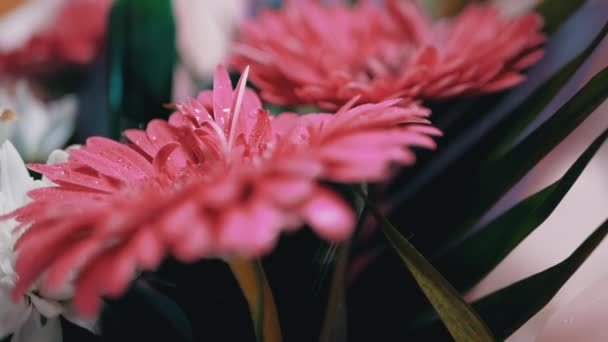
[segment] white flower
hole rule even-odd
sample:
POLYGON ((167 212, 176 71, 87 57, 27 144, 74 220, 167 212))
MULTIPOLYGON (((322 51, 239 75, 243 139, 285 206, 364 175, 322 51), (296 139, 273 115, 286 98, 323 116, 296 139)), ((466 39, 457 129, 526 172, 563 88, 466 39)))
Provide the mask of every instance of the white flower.
MULTIPOLYGON (((90 330, 94 329, 94 321, 83 320, 75 314, 70 300, 72 296, 70 291, 60 294, 51 295, 39 292, 33 287, 19 303, 14 303, 11 299, 11 292, 17 278, 13 267, 15 259, 13 247, 19 235, 11 234, 16 226, 15 220, 0 221, 0 339, 12 334, 11 342, 53 342, 62 340, 61 326, 59 316, 62 315, 67 319, 90 330)), ((0 215, 6 214, 28 203, 29 199, 27 194, 30 190, 47 186, 54 186, 48 179, 34 180, 30 177, 20 156, 9 140, 0 145, 0 215)), ((64 151, 54 151, 49 158, 49 164, 66 161, 68 154, 64 151)))
POLYGON ((176 19, 177 35, 177 42, 180 59, 193 74, 198 81, 207 81, 211 79, 217 65, 223 62, 229 50, 232 39, 238 24, 245 13, 247 0, 199 0, 195 1, 187 0, 173 0, 173 6, 176 19))
POLYGON ((73 132, 74 128, 77 108, 77 100, 75 96, 69 95, 49 103, 45 103, 36 97, 25 80, 19 80, 14 83, 8 82, 0 83, 0 113, 11 113, 8 117, 4 114, 0 121, 0 143, 10 139, 26 161, 44 161, 53 150, 63 147, 73 132))
POLYGON ((0 36, 0 52, 8 52, 17 49, 25 44, 36 34, 44 30, 52 23, 65 0, 0 0, 7 3, 3 6, 0 6, 0 36))

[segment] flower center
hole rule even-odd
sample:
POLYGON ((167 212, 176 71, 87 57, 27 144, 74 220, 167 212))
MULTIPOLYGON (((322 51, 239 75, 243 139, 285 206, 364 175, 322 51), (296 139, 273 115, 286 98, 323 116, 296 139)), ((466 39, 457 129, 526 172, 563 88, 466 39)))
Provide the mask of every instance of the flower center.
POLYGON ((3 0, 1 1, 0 2, 0 16, 2 16, 7 14, 11 12, 17 8, 23 5, 27 0, 3 0))

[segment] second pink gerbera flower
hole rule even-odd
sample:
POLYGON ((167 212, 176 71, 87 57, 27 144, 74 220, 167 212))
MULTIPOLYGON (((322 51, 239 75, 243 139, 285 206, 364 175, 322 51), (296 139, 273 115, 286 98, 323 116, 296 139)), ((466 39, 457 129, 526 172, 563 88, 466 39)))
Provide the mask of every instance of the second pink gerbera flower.
POLYGON ((37 164, 30 167, 42 173, 59 186, 30 192, 34 202, 14 213, 24 229, 32 224, 16 245, 19 255, 16 265, 19 281, 14 293, 16 299, 42 275, 41 288, 51 291, 60 289, 75 279, 75 303, 82 312, 91 313, 98 309, 100 295, 117 296, 123 293, 137 270, 154 269, 168 253, 185 263, 205 257, 258 256, 270 252, 281 232, 296 229, 306 223, 322 237, 334 241, 345 240, 350 234, 354 224, 353 212, 344 200, 321 181, 346 182, 378 181, 386 177, 392 163, 407 165, 415 162, 410 146, 435 147, 430 135, 440 134, 423 119, 429 112, 413 103, 408 104, 395 100, 352 108, 350 103, 335 114, 313 114, 302 116, 286 113, 273 117, 264 109, 255 93, 245 87, 248 68, 233 91, 226 71, 221 66, 215 76, 214 91, 203 91, 198 97, 178 106, 178 110, 168 121, 154 120, 143 130, 129 130, 125 135, 132 143, 122 144, 103 138, 90 138, 82 149, 73 150, 68 163, 50 166, 37 164))
POLYGON ((410 97, 420 99, 440 99, 463 95, 474 95, 496 92, 513 86, 524 80, 521 71, 540 59, 542 52, 540 46, 546 39, 541 32, 542 18, 533 13, 515 18, 506 18, 492 5, 469 5, 458 17, 433 23, 412 1, 386 0, 386 7, 378 7, 364 0, 352 7, 341 0, 330 6, 314 0, 290 1, 279 10, 268 11, 242 25, 240 40, 235 44, 232 65, 241 70, 247 65, 253 65, 252 80, 261 90, 262 97, 267 101, 282 105, 313 104, 326 108, 337 108, 359 94, 361 103, 381 101, 397 97, 410 97))

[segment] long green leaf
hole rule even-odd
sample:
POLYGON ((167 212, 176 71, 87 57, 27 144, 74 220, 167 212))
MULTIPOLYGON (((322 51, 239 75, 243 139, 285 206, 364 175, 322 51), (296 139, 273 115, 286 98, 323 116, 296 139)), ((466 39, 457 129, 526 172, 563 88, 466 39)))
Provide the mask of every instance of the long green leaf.
POLYGON ((348 268, 348 264, 350 253, 350 248, 351 242, 348 241, 338 247, 336 263, 332 278, 328 302, 324 321, 319 341, 324 342, 344 342, 348 341, 347 334, 346 307, 346 279, 348 268))
POLYGON ((585 0, 544 0, 536 7, 536 11, 542 15, 545 21, 544 30, 549 33, 553 33, 557 31, 561 25, 585 3, 585 0))
POLYGON ((505 136, 498 139, 490 154, 490 158, 494 159, 506 153, 508 150, 526 129, 557 94, 560 90, 566 84, 602 41, 608 32, 608 23, 606 23, 602 29, 596 36, 589 46, 563 67, 548 80, 541 85, 538 89, 513 111, 509 118, 499 125, 496 130, 506 132, 505 136))
MULTIPOLYGON (((346 281, 350 258, 351 249, 353 242, 357 237, 356 232, 349 241, 337 246, 337 255, 329 292, 328 301, 320 337, 320 342, 344 342, 348 341, 347 326, 346 292, 346 281)), ((352 190, 352 195, 351 202, 357 214, 358 224, 356 231, 359 231, 362 221, 361 219, 365 211, 365 201, 352 190)), ((367 195, 367 184, 362 184, 362 191, 367 195)), ((331 254, 326 256, 328 258, 331 254)))
POLYGON ((495 341, 491 332, 475 311, 463 299, 460 295, 450 284, 415 248, 380 212, 377 208, 368 202, 368 207, 380 224, 385 235, 433 306, 453 338, 457 341, 495 341))
POLYGON ((171 101, 173 71, 177 58, 175 42, 175 28, 170 0, 116 0, 110 15, 107 51, 109 64, 108 85, 109 105, 113 115, 114 136, 118 137, 122 129, 132 126, 137 126, 147 122, 153 117, 165 117, 168 111, 161 106, 171 101))
POLYGON ((99 323, 104 340, 111 341, 142 340, 148 340, 153 338, 159 340, 168 340, 183 342, 194 342, 194 338, 192 326, 185 312, 171 298, 151 287, 143 285, 137 280, 131 286, 127 293, 120 298, 106 301, 99 323))
POLYGON ((462 291, 468 290, 492 270, 512 250, 542 223, 546 220, 565 196, 593 157, 608 137, 608 130, 606 130, 593 142, 561 178, 549 186, 519 203, 508 211, 481 228, 474 234, 451 250, 444 254, 434 262, 435 267, 443 273, 446 278, 450 280, 454 287, 462 291))
MULTIPOLYGON (((477 129, 483 132, 480 137, 459 148, 463 150, 458 159, 445 154, 442 159, 447 161, 438 160, 424 169, 414 178, 409 178, 409 183, 399 188, 399 192, 393 197, 395 211, 390 216, 392 221, 410 225, 417 237, 417 246, 425 253, 433 252, 442 245, 467 231, 476 221, 486 211, 518 180, 543 156, 568 134, 597 107, 598 101, 585 102, 587 98, 606 98, 606 84, 601 85, 601 79, 590 82, 537 131, 543 130, 547 134, 552 134, 551 130, 564 123, 564 129, 548 141, 535 141, 539 145, 532 148, 537 150, 542 147, 541 154, 530 155, 530 162, 525 165, 507 162, 502 165, 504 173, 519 167, 508 182, 490 180, 494 173, 488 172, 487 164, 481 175, 482 165, 493 155, 494 162, 506 153, 523 131, 541 112, 548 103, 594 50, 608 32, 608 24, 606 24, 590 45, 549 80, 540 87, 521 105, 503 117, 499 123, 489 128, 477 129), (478 194, 486 198, 473 198, 469 201, 459 201, 463 193, 478 194), (442 208, 442 215, 432 215, 437 208, 442 208), (477 206, 471 206, 469 202, 476 202, 477 206), (480 178, 486 179, 482 184, 480 178)), ((524 160, 528 154, 524 153, 519 155, 511 154, 511 158, 524 160)), ((449 147, 463 145, 452 140, 449 147)), ((466 134, 474 136, 473 131, 466 134)), ((595 77, 603 78, 601 74, 595 77)))
POLYGON ((542 272, 527 278, 477 301, 472 305, 477 309, 499 339, 507 338, 545 306, 579 268, 605 237, 608 232, 608 220, 599 227, 566 259, 560 263, 542 272))
MULTIPOLYGON (((524 279, 476 301, 472 305, 489 326, 497 339, 503 340, 508 337, 544 307, 579 268, 602 241, 608 233, 608 221, 603 222, 571 255, 563 261, 546 270, 524 279)), ((411 334, 417 338, 428 340, 444 340, 449 335, 436 316, 431 319, 424 319, 412 325, 415 329, 411 334)))
POLYGON ((480 183, 483 192, 479 198, 488 207, 496 201, 546 155, 575 129, 592 113, 603 103, 608 96, 608 67, 597 74, 572 98, 565 104, 550 118, 521 142, 508 152, 482 169, 480 183))
POLYGON ((472 176, 472 181, 461 193, 473 193, 474 195, 460 210, 457 214, 461 217, 444 236, 449 239, 457 239, 464 235, 479 219, 492 206, 510 189, 519 181, 545 156, 585 120, 608 96, 608 68, 605 68, 591 79, 578 93, 565 104, 551 117, 522 141, 501 157, 488 163, 472 176))
MULTIPOLYGON (((607 22, 586 48, 555 73, 528 96, 522 103, 505 115, 501 121, 481 136, 477 143, 458 161, 456 167, 461 168, 474 164, 474 169, 486 159, 499 156, 508 150, 527 127, 532 122, 539 116, 546 106, 557 94, 594 51, 608 33, 608 24, 607 22)), ((400 202, 407 199, 408 194, 412 195, 417 193, 416 188, 408 191, 403 191, 393 200, 400 202)), ((423 176, 426 182, 417 182, 419 189, 430 183, 433 178, 430 172, 425 172, 423 176)), ((442 139, 441 144, 455 145, 454 137, 447 136, 442 139)), ((488 111, 488 105, 484 103, 481 110, 488 111)), ((482 113, 479 113, 473 117, 480 117, 482 113)), ((470 175, 470 171, 466 171, 466 176, 470 175)), ((476 102, 475 107, 481 107, 476 102)), ((498 99, 493 99, 492 104, 498 99)), ((461 130, 460 125, 456 130, 461 130)), ((408 189, 413 186, 409 184, 408 189)), ((443 183, 440 187, 444 187, 443 183)))

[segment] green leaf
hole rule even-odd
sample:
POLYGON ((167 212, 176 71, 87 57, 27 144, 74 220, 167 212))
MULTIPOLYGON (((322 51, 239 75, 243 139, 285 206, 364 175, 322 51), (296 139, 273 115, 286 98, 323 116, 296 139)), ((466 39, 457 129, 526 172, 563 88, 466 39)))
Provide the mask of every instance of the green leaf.
POLYGON ((536 140, 537 145, 533 149, 543 149, 538 155, 530 155, 529 162, 525 165, 516 163, 516 159, 524 160, 528 154, 519 149, 520 155, 514 154, 508 155, 514 163, 506 162, 496 169, 503 168, 501 175, 488 170, 488 158, 495 162, 506 154, 524 130, 540 113, 595 49, 608 32, 608 24, 606 24, 588 47, 530 95, 523 103, 502 117, 498 123, 488 127, 476 127, 462 134, 463 139, 457 141, 446 132, 445 141, 449 140, 445 153, 439 152, 436 160, 427 167, 421 169, 417 175, 403 178, 409 181, 403 186, 392 186, 399 189, 392 198, 395 204, 395 209, 391 214, 391 220, 410 227, 417 236, 416 245, 425 253, 432 253, 464 234, 475 224, 480 217, 549 151, 554 147, 597 107, 598 101, 585 102, 587 98, 600 97, 599 103, 606 95, 606 86, 601 84, 601 79, 590 82, 538 130, 543 130, 545 135, 552 135, 551 130, 564 123, 564 129, 548 141, 536 140), (513 178, 506 183, 501 180, 502 174, 511 170, 516 170, 512 174, 513 178), (466 193, 483 195, 467 201, 458 200, 466 193), (438 208, 442 211, 442 215, 432 215, 438 208), (470 202, 478 204, 473 207, 470 202))
POLYGON ((534 9, 543 16, 545 23, 544 28, 545 32, 552 34, 558 30, 561 25, 585 3, 585 0, 544 0, 534 9))
POLYGON ((41 326, 45 327, 48 321, 48 318, 45 316, 41 314, 40 315, 40 322, 41 326))
POLYGON ((443 247, 447 247, 447 242, 456 239, 461 239, 464 234, 475 225, 481 216, 488 210, 519 181, 543 158, 585 120, 608 97, 608 67, 597 74, 573 97, 545 122, 522 141, 498 159, 492 160, 471 175, 469 180, 459 194, 467 193, 472 194, 467 202, 460 205, 449 231, 445 231, 443 247))
POLYGON ((113 115, 114 136, 118 137, 124 128, 140 126, 155 117, 166 117, 168 111, 161 106, 171 101, 173 72, 177 57, 175 41, 175 28, 170 0, 117 0, 110 13, 107 51, 109 63, 108 96, 109 105, 113 115))
POLYGON ((506 153, 513 144, 533 121, 557 94, 560 90, 571 78, 579 68, 593 52, 602 41, 608 32, 608 22, 596 36, 589 46, 563 67, 544 83, 530 96, 509 115, 509 120, 506 120, 499 125, 496 130, 506 132, 505 137, 501 136, 490 153, 492 160, 506 153))
POLYGON ((445 326, 456 341, 495 341, 491 332, 472 307, 470 307, 450 284, 415 248, 380 212, 375 206, 367 202, 368 207, 380 224, 385 235, 435 309, 445 326))
POLYGON ((238 283, 249 306, 249 310, 253 321, 257 340, 259 342, 280 342, 282 339, 277 311, 271 289, 267 281, 261 262, 258 260, 246 260, 238 258, 233 258, 227 261, 230 268, 238 283))
MULTIPOLYGON (((608 221, 606 221, 598 228, 567 258, 563 261, 546 270, 524 279, 476 301, 472 305, 483 318, 498 339, 503 340, 508 337, 544 307, 579 268, 605 237, 608 232, 608 221)), ((446 338, 448 333, 440 324, 439 320, 436 316, 432 319, 425 319, 417 322, 412 326, 418 330, 411 332, 418 338, 423 338, 427 340, 442 340, 446 338)))
POLYGON ((101 332, 104 340, 111 341, 139 340, 146 341, 152 339, 191 342, 195 341, 191 325, 187 316, 181 308, 169 297, 145 283, 135 280, 125 295, 117 299, 106 299, 100 319, 101 332))
POLYGON ((548 218, 570 189, 593 157, 608 137, 608 129, 593 142, 561 178, 546 188, 524 200, 488 224, 479 228, 477 232, 440 257, 433 263, 455 287, 462 292, 468 290, 486 275, 522 241, 548 218))
POLYGON ((477 309, 499 339, 503 339, 508 337, 544 307, 579 268, 605 237, 608 232, 608 220, 598 228, 566 259, 560 263, 542 272, 527 278, 477 301, 472 305, 477 309))
MULTIPOLYGON (((351 250, 353 243, 357 238, 357 233, 360 229, 362 222, 362 218, 366 208, 364 200, 353 191, 349 191, 352 196, 350 200, 357 214, 358 222, 356 233, 346 242, 337 246, 337 254, 331 282, 326 310, 320 337, 320 342, 344 342, 348 341, 347 328, 346 288, 346 281, 351 250)), ((324 277, 324 270, 328 267, 329 260, 324 260, 321 272, 320 282, 322 282, 324 277)), ((326 255, 326 259, 332 255, 336 248, 330 248, 326 255)), ((361 190, 367 195, 367 184, 361 184, 361 190)), ((336 247, 332 242, 331 246, 336 247)))
POLYGON ((319 341, 324 342, 344 342, 348 341, 347 334, 346 307, 346 278, 348 269, 351 244, 350 240, 338 247, 337 258, 335 267, 332 278, 328 302, 326 310, 324 323, 322 329, 319 341))
POLYGON ((481 214, 492 205, 556 146, 573 131, 592 113, 601 105, 608 96, 608 67, 597 74, 573 97, 545 122, 511 150, 496 160, 492 161, 481 170, 479 183, 481 192, 478 198, 481 203, 482 212, 478 209, 477 214, 481 214))
MULTIPOLYGON (((419 2, 425 9, 427 13, 436 18, 450 17, 456 15, 467 5, 474 0, 420 0, 419 2)), ((483 0, 479 0, 476 2, 486 2, 483 0)))
POLYGON ((67 94, 71 94, 76 93, 82 89, 82 87, 86 80, 88 75, 89 69, 85 67, 72 67, 58 72, 42 75, 36 79, 44 88, 47 96, 56 97, 64 96, 67 94))
MULTIPOLYGON (((586 0, 544 0, 536 6, 535 11, 543 16, 545 23, 544 28, 545 32, 552 34, 556 32, 562 24, 584 4, 586 0)), ((426 10, 434 16, 440 18, 453 16, 457 14, 468 4, 473 0, 423 0, 419 2, 426 8, 426 10)))

